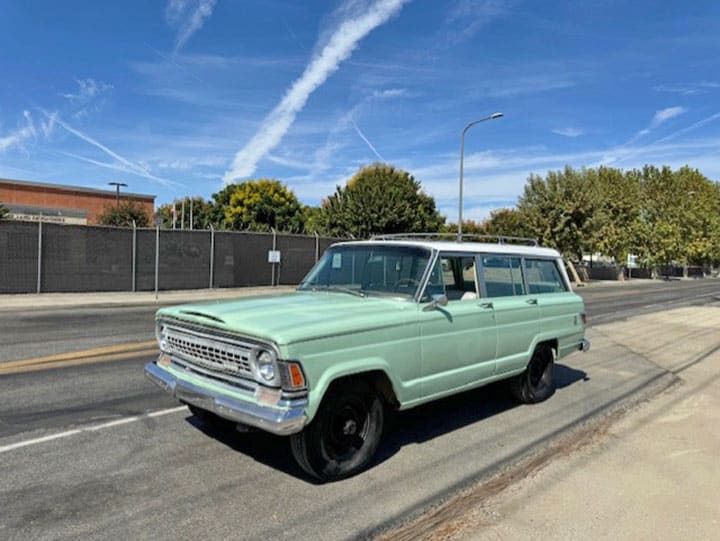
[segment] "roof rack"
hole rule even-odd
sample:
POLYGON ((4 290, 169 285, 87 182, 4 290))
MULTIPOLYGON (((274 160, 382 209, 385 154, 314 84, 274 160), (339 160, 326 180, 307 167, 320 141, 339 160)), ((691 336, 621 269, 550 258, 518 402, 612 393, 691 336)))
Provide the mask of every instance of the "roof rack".
MULTIPOLYGON (((526 245, 535 247, 539 246, 538 242, 536 238, 530 238, 513 236, 499 235, 471 234, 461 234, 460 241, 467 241, 484 242, 491 241, 500 244, 515 244, 526 245)), ((458 234, 451 232, 445 233, 410 233, 388 234, 376 235, 372 236, 370 240, 458 240, 458 234)))

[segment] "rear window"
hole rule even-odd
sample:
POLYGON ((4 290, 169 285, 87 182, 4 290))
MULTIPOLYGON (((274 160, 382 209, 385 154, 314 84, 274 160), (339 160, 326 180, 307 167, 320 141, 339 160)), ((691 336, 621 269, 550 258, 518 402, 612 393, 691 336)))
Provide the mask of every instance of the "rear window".
POLYGON ((530 294, 554 293, 567 291, 566 286, 558 269, 556 261, 552 260, 529 259, 525 259, 525 276, 530 294))

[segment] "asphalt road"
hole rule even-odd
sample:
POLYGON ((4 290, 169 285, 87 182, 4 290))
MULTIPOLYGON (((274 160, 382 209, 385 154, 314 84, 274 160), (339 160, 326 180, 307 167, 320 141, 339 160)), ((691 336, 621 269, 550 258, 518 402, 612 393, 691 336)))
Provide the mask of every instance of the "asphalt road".
MULTIPOLYGON (((154 306, 109 309, 33 310, 0 314, 0 406, 0 539, 128 538, 335 539, 364 537, 419 513, 429 505, 486 476, 516 458, 531 453, 558 434, 601 413, 617 403, 666 380, 668 374, 645 358, 617 347, 591 328, 593 351, 586 355, 576 354, 558 367, 559 392, 550 401, 534 407, 517 407, 498 384, 397 415, 382 444, 376 466, 355 478, 327 485, 316 485, 305 477, 291 459, 286 440, 261 433, 211 432, 142 376, 142 365, 155 356, 151 349, 138 345, 135 352, 123 350, 124 344, 141 344, 151 341, 154 306), (87 364, 39 370, 51 362, 87 364)), ((711 303, 720 293, 720 281, 701 280, 617 286, 598 286, 582 290, 592 325, 686 304, 711 303)))

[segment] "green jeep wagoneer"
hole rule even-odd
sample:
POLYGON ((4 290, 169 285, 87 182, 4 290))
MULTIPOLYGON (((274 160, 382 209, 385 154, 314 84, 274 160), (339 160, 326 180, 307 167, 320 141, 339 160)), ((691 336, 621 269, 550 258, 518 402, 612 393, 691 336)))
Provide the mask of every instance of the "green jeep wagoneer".
POLYGON ((516 397, 523 403, 537 403, 554 394, 553 362, 575 351, 586 350, 584 302, 572 290, 559 252, 500 237, 496 242, 448 242, 406 235, 378 237, 368 241, 345 242, 332 245, 293 293, 164 308, 157 312, 156 332, 161 352, 158 360, 144 367, 149 378, 189 407, 206 424, 230 419, 242 429, 249 426, 289 437, 294 458, 307 473, 321 480, 334 480, 354 474, 369 464, 380 442, 387 409, 404 409, 506 378, 516 397))

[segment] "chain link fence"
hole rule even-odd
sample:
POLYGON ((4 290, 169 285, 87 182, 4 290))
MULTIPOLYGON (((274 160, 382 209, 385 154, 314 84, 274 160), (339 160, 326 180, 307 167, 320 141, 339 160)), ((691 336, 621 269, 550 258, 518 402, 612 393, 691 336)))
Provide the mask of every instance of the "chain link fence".
POLYGON ((143 291, 297 284, 327 248, 339 239, 300 235, 199 230, 134 229, 25 222, 0 221, 0 293, 120 291, 143 291), (279 252, 280 263, 269 263, 270 251, 279 252))

